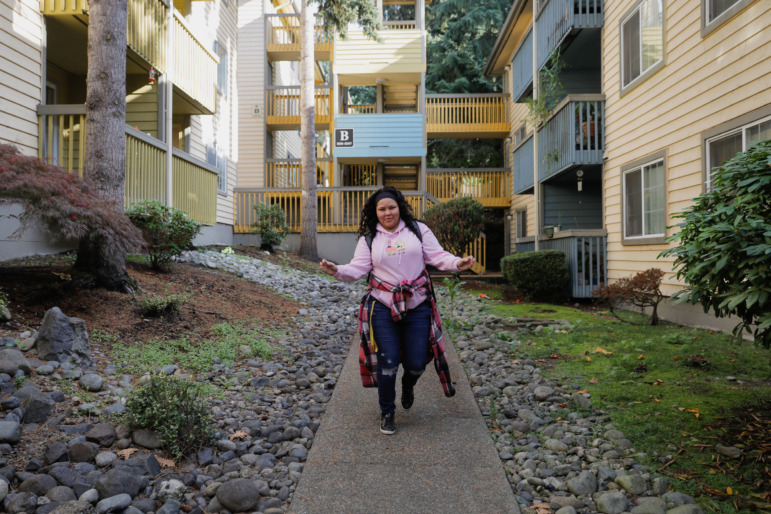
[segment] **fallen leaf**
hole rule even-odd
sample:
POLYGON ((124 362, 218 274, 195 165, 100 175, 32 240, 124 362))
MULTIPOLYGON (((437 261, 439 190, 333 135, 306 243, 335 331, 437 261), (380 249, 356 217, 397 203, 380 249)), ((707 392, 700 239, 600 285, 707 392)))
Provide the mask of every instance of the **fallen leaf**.
POLYGON ((557 405, 559 406, 557 407, 561 408, 565 408, 569 405, 566 403, 561 403, 557 405))
POLYGON ((248 436, 250 434, 244 430, 238 430, 231 434, 229 438, 232 441, 239 438, 244 438, 248 436))
POLYGON ((520 364, 520 361, 518 360, 514 360, 513 359, 512 364, 520 364))
POLYGON ((551 511, 551 507, 547 504, 537 504, 532 506, 532 508, 536 509, 536 514, 549 514, 553 511, 551 511))
POLYGON ((596 347, 596 350, 595 348, 594 353, 599 353, 605 355, 612 355, 613 353, 601 348, 602 347, 596 347))
POLYGON ((726 492, 729 495, 733 495, 733 491, 731 487, 727 487, 726 492))
POLYGON ((156 460, 158 461, 161 466, 161 468, 167 467, 168 468, 174 469, 175 467, 175 461, 173 460, 160 457, 156 456, 156 460))
POLYGON ((643 360, 645 358, 643 354, 642 354, 638 356, 637 359, 638 360, 643 360))
POLYGON ((585 360, 586 362, 590 362, 593 360, 589 357, 585 357, 584 361, 585 360))
POLYGON ((678 355, 675 355, 674 358, 675 361, 678 361, 682 358, 678 355))
POLYGON ((598 380, 595 376, 588 381, 592 384, 597 384, 598 382, 598 380))
POLYGON ((664 380, 658 379, 653 383, 654 386, 658 386, 662 384, 664 380))
POLYGON ((577 390, 577 394, 584 394, 589 393, 589 390, 587 389, 583 389, 578 391, 577 390))
POLYGON ((116 451, 117 455, 126 460, 134 453, 138 451, 140 451, 136 448, 127 448, 127 449, 116 451))
POLYGON ((652 402, 659 403, 660 403, 660 400, 655 398, 651 399, 654 401, 652 402))

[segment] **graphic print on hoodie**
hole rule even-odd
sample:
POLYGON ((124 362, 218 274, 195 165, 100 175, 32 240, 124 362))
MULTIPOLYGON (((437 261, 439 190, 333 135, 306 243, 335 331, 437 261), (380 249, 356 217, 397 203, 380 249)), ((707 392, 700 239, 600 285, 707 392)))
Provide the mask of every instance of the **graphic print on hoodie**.
POLYGON ((404 241, 393 241, 389 238, 386 243, 385 251, 388 256, 392 256, 398 254, 401 256, 406 250, 406 246, 404 241))

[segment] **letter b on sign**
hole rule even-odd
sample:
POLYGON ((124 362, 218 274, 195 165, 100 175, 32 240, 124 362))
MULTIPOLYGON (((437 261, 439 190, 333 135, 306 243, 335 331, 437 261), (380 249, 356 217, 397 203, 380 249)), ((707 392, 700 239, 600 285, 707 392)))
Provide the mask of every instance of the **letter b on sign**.
POLYGON ((335 148, 352 148, 354 145, 354 134, 352 128, 348 128, 344 129, 335 129, 335 148))

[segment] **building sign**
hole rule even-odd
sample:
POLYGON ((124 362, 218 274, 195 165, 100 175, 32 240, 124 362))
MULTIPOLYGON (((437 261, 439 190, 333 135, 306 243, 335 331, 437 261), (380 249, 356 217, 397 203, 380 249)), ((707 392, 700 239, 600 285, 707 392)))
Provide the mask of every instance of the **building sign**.
POLYGON ((335 148, 354 148, 354 128, 343 128, 345 129, 335 128, 335 148))

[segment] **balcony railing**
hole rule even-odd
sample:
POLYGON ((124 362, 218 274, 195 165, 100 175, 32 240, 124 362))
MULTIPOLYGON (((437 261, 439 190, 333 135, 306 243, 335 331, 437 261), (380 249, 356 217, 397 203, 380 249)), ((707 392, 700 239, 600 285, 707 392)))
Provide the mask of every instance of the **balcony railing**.
MULTIPOLYGON (((301 122, 300 101, 300 86, 289 86, 285 87, 269 87, 266 92, 267 98, 267 124, 276 127, 299 127, 301 122)), ((315 124, 320 125, 330 124, 331 120, 331 103, 330 88, 326 86, 316 86, 315 93, 315 124)))
MULTIPOLYGON (((266 159, 266 188, 293 189, 302 187, 302 163, 301 159, 266 159)), ((331 186, 333 178, 333 163, 332 159, 316 159, 317 179, 317 185, 322 186, 331 186)))
POLYGON ((376 110, 376 105, 372 104, 362 104, 360 105, 345 105, 343 114, 374 114, 376 110))
MULTIPOLYGON (((300 19, 299 14, 269 14, 265 16, 266 22, 266 48, 269 53, 299 53, 301 40, 300 29, 300 19)), ((320 52, 331 53, 333 46, 333 39, 326 32, 323 26, 318 25, 314 27, 315 51, 320 52)))
MULTIPOLYGON (((597 289, 602 283, 607 283, 607 275, 606 232, 602 230, 569 230, 555 233, 552 238, 541 237, 539 246, 540 250, 559 250, 564 251, 571 278, 571 296, 575 298, 591 298, 593 290, 597 289)), ((534 251, 534 241, 522 243, 518 242, 516 248, 517 253, 534 251)))
POLYGON ((537 34, 538 69, 542 68, 553 51, 569 33, 576 29, 595 28, 602 28, 604 21, 604 0, 548 0, 544 2, 539 2, 539 12, 537 18, 538 27, 537 34), (544 4, 541 8, 540 4, 544 4))
POLYGON ((373 186, 377 184, 377 164, 350 164, 345 166, 345 172, 343 178, 343 186, 355 187, 362 186, 373 186))
POLYGON ((383 21, 383 28, 387 30, 414 30, 418 29, 416 21, 383 21))
MULTIPOLYGON (((218 58, 197 38, 178 12, 174 10, 174 84, 208 112, 214 112, 216 105, 216 83, 218 58)), ((169 7, 162 0, 128 0, 127 21, 127 45, 161 73, 168 73, 167 43, 167 16, 169 7)), ((40 9, 43 14, 51 16, 64 16, 88 14, 88 5, 86 0, 40 0, 40 9)))
POLYGON ((428 169, 426 177, 426 191, 441 201, 446 201, 460 197, 471 197, 488 207, 508 207, 510 203, 510 174, 508 170, 502 168, 498 169, 464 169, 460 170, 428 169))
POLYGON ((532 88, 533 76, 532 61, 533 63, 532 33, 532 29, 528 31, 525 38, 516 51, 512 60, 512 97, 513 101, 517 101, 532 88))
POLYGON ((473 95, 426 95, 426 113, 427 131, 430 137, 491 137, 495 135, 505 136, 509 131, 506 98, 504 94, 475 94, 473 95))
MULTIPOLYGON (((51 105, 38 107, 39 127, 39 157, 50 163, 61 166, 71 172, 82 175, 86 152, 85 105, 51 105)), ((166 144, 126 125, 126 161, 124 207, 143 200, 166 201, 166 144)), ((178 150, 173 149, 173 201, 175 207, 185 211, 192 218, 206 225, 216 225, 217 179, 217 169, 178 150)))
POLYGON ((561 172, 577 165, 602 164, 604 149, 604 95, 568 95, 555 109, 538 134, 538 175, 540 181, 555 177, 561 172))
POLYGON ((515 194, 525 194, 531 192, 534 186, 534 166, 533 139, 532 135, 514 149, 512 162, 513 166, 513 189, 515 194))

